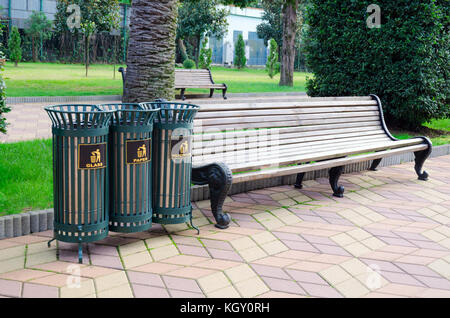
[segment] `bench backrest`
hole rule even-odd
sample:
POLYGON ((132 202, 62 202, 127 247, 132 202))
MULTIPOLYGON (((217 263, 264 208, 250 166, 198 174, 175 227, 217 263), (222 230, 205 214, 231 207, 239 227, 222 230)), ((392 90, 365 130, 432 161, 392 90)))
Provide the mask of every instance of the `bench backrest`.
POLYGON ((232 164, 237 160, 241 162, 256 160, 267 153, 267 157, 286 154, 303 153, 309 151, 320 151, 328 148, 354 146, 360 143, 388 141, 389 138, 384 130, 379 107, 377 101, 371 97, 339 97, 335 98, 303 98, 293 102, 289 101, 263 103, 229 103, 221 105, 202 105, 194 123, 194 129, 193 158, 194 162, 221 161, 232 164))
POLYGON ((209 70, 207 69, 175 69, 175 86, 178 87, 197 85, 207 85, 214 84, 209 70))

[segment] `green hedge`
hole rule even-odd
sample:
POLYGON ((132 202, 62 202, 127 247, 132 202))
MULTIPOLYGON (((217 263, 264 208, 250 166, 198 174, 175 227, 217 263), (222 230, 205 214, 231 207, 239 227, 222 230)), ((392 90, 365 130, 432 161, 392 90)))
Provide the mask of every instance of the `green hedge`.
POLYGON ((408 129, 416 129, 431 119, 450 117, 449 96, 450 85, 449 52, 449 7, 446 0, 380 0, 376 2, 381 7, 381 28, 369 28, 366 23, 368 17, 367 8, 374 1, 352 0, 310 0, 310 6, 306 14, 307 30, 305 36, 307 65, 314 74, 314 78, 309 80, 307 86, 310 96, 340 96, 377 94, 381 99, 389 122, 408 129))

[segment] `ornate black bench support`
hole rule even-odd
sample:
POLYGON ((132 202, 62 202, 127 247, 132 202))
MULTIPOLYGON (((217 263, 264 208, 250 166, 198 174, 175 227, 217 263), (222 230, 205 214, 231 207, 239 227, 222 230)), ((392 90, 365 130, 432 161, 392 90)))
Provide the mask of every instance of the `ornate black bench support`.
POLYGON ((333 191, 333 196, 341 198, 343 197, 344 189, 344 187, 339 185, 338 184, 339 177, 340 177, 344 169, 344 166, 340 166, 338 167, 334 167, 329 170, 329 181, 333 191))
POLYGON ((373 171, 377 171, 378 170, 377 168, 380 163, 381 163, 382 159, 383 158, 381 158, 377 159, 373 160, 373 161, 369 169, 369 170, 373 171))
POLYGON ((415 158, 415 167, 414 167, 417 174, 419 180, 427 181, 429 176, 427 172, 422 170, 425 160, 428 158, 432 151, 432 144, 430 140, 426 137, 417 137, 422 139, 428 144, 428 148, 424 150, 420 151, 414 152, 415 158))
POLYGON ((192 172, 192 182, 196 185, 202 185, 209 184, 211 207, 212 212, 217 222, 216 227, 222 229, 226 229, 229 225, 231 219, 229 215, 223 212, 223 205, 232 184, 232 173, 228 166, 222 163, 213 163, 208 165, 197 167, 193 167, 192 172))
POLYGON ((223 99, 225 99, 226 101, 227 97, 226 95, 228 87, 226 86, 228 85, 224 84, 225 87, 222 91, 223 99))
POLYGON ((302 184, 305 173, 298 173, 296 179, 296 183, 294 185, 295 188, 302 189, 303 187, 303 185, 302 184))

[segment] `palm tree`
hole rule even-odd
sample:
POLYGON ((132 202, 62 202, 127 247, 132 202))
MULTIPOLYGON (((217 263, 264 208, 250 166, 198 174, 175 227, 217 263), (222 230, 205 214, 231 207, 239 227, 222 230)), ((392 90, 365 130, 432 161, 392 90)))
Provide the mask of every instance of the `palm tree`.
POLYGON ((128 54, 127 59, 127 69, 123 102, 136 102, 151 101, 158 98, 173 99, 174 95, 175 42, 177 25, 178 5, 178 0, 133 0, 128 54))

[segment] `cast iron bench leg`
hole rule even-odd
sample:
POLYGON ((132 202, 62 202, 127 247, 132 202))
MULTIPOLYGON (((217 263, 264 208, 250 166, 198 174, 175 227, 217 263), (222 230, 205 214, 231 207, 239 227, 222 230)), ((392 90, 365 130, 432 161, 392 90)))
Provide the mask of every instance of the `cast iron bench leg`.
POLYGON ((225 87, 222 92, 223 96, 223 100, 224 98, 226 101, 227 97, 226 95, 227 91, 227 87, 225 87))
POLYGON ((196 185, 203 185, 208 184, 210 192, 211 209, 214 217, 217 223, 215 226, 221 229, 226 229, 229 225, 231 218, 227 213, 223 213, 223 205, 232 184, 232 173, 228 166, 222 163, 213 163, 208 165, 192 168, 192 183, 196 185))
POLYGON ((210 93, 209 97, 212 98, 214 93, 214 89, 210 89, 210 93))
POLYGON ((427 149, 420 151, 414 152, 415 158, 415 170, 418 176, 418 179, 423 181, 427 181, 429 176, 427 172, 422 170, 425 160, 428 158, 431 153, 432 149, 432 144, 430 140, 426 137, 417 137, 422 139, 427 143, 429 147, 427 149))
POLYGON ((302 189, 303 187, 303 185, 302 184, 305 173, 298 173, 296 179, 296 183, 294 185, 295 188, 302 189))
POLYGON ((185 95, 185 88, 181 88, 181 93, 180 91, 181 97, 181 98, 184 102, 185 98, 186 100, 185 95))
POLYGON ((339 185, 338 184, 339 178, 344 170, 344 166, 340 166, 338 167, 334 167, 329 170, 329 181, 333 191, 333 196, 341 198, 343 197, 344 190, 345 190, 343 186, 339 185))
POLYGON ((378 170, 377 168, 380 163, 381 163, 382 159, 383 158, 381 158, 377 159, 373 160, 373 161, 369 169, 369 170, 373 171, 377 171, 378 170))

